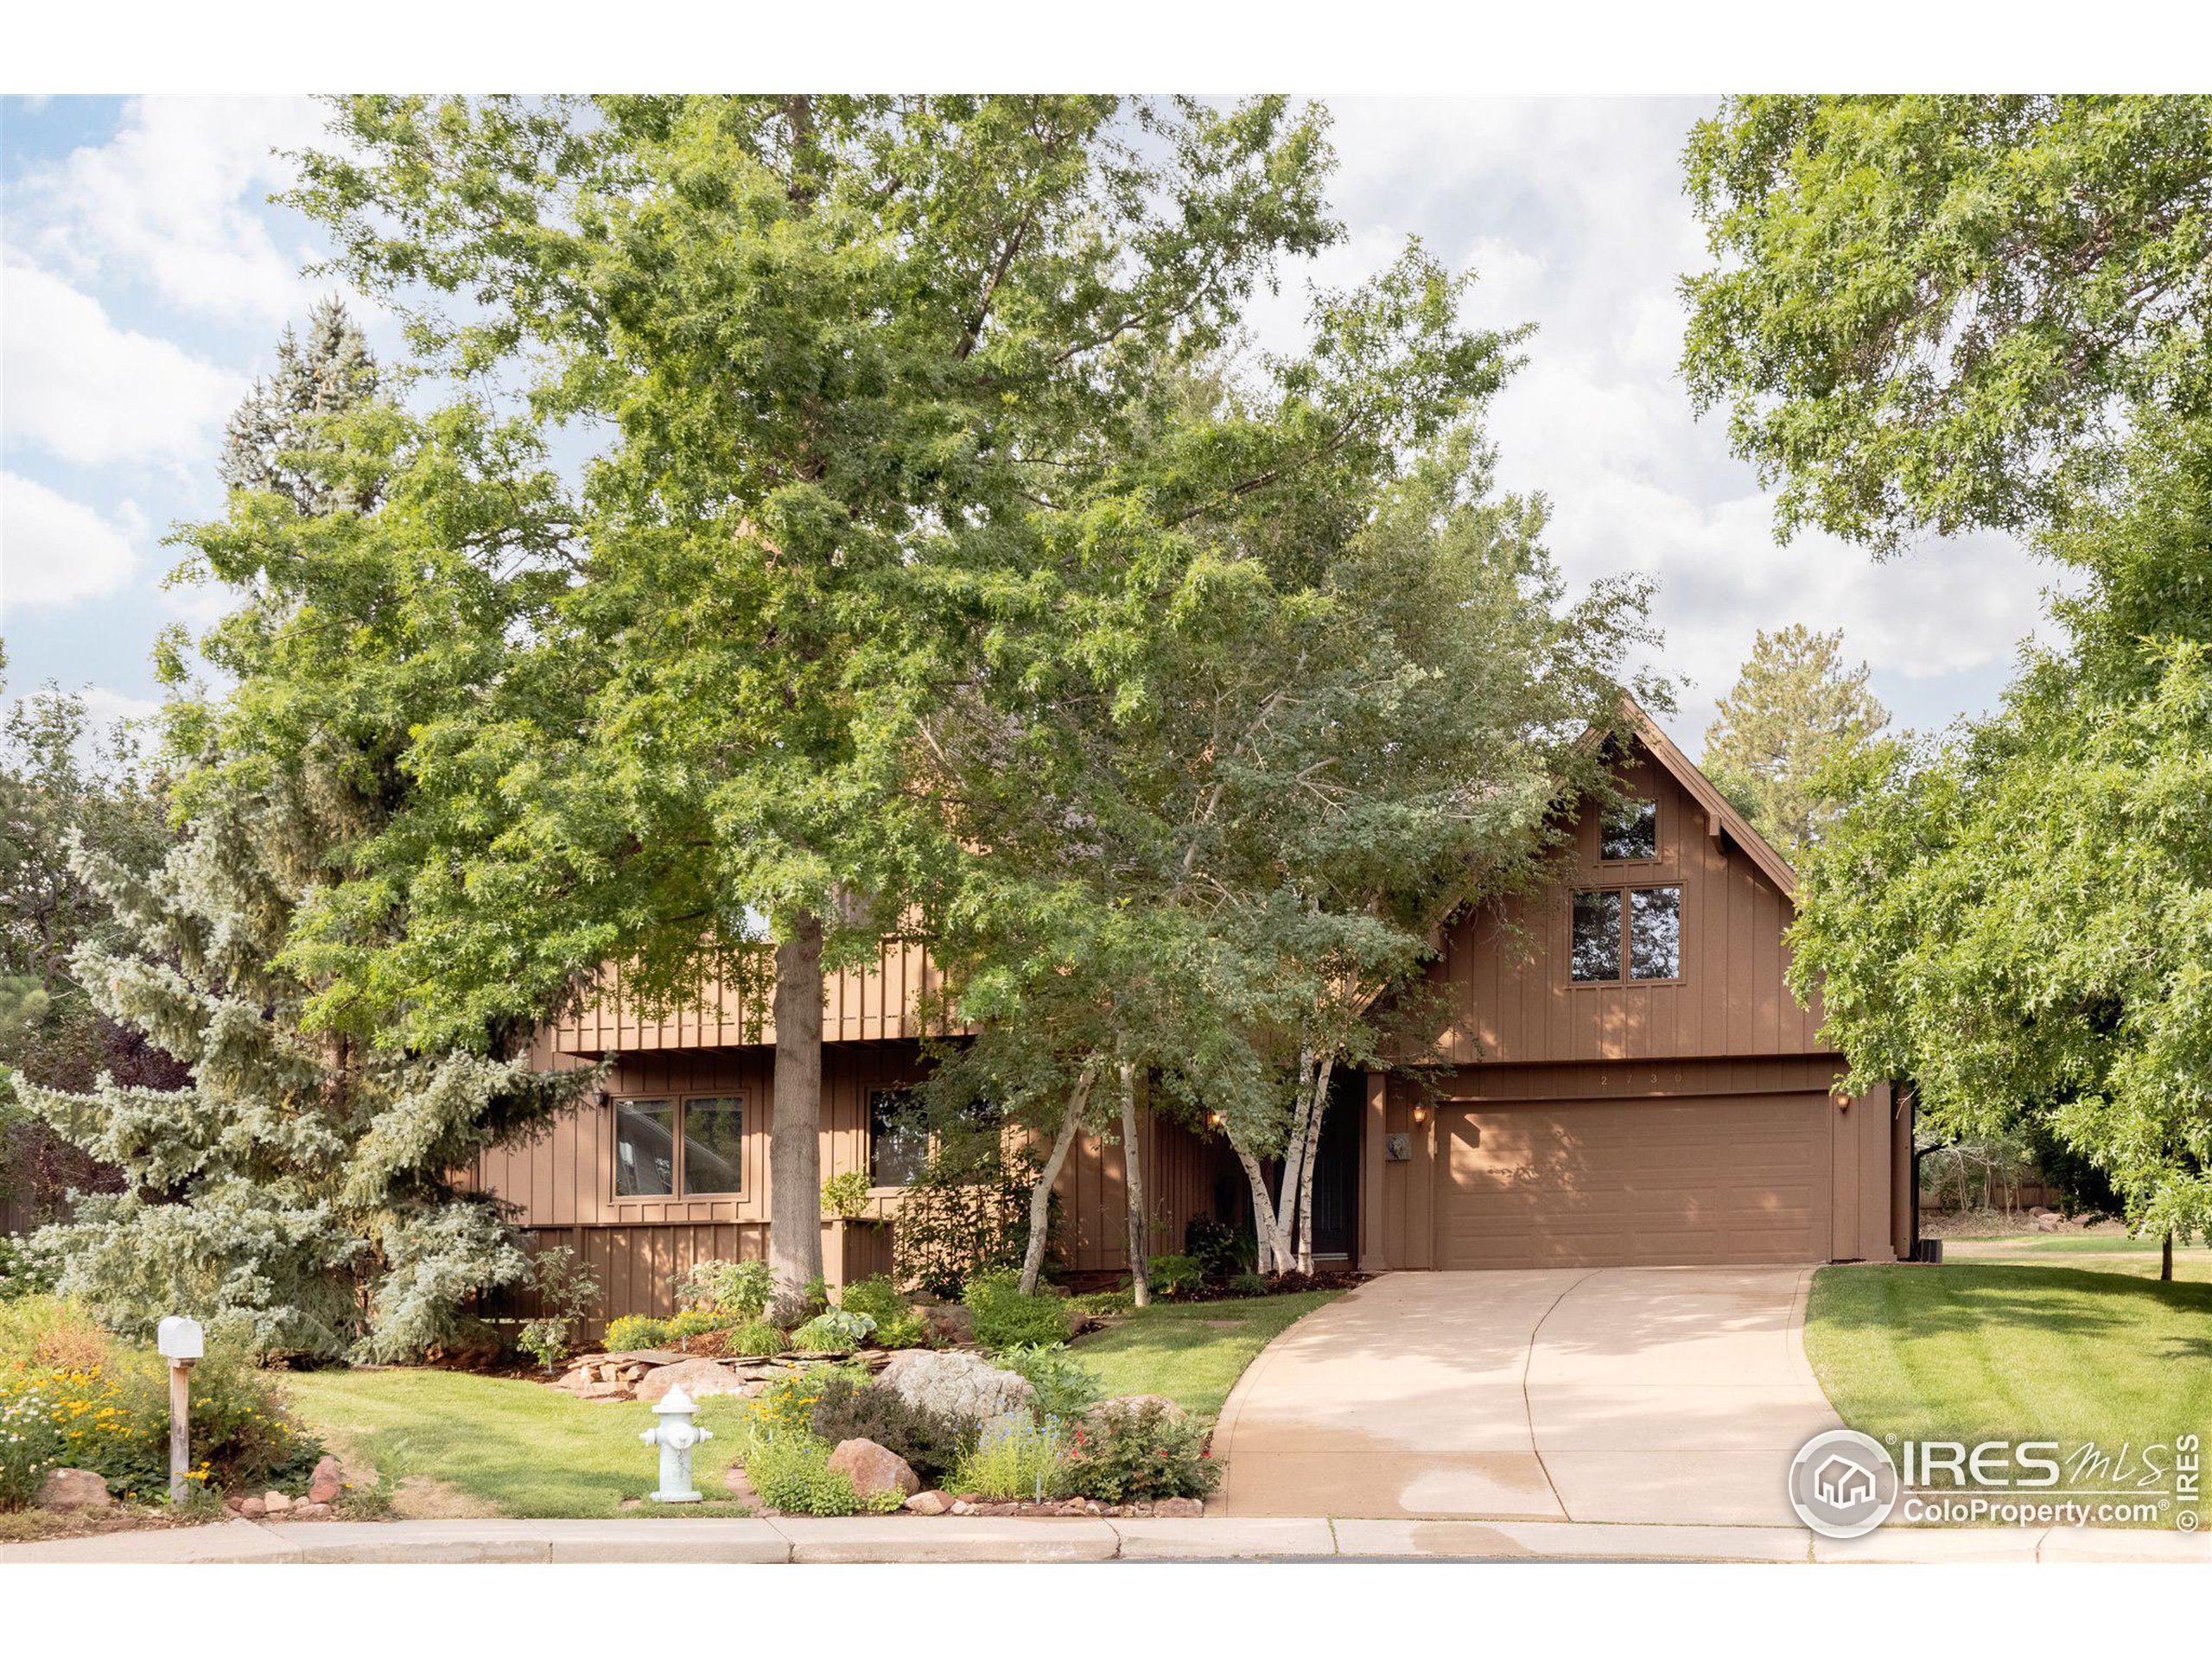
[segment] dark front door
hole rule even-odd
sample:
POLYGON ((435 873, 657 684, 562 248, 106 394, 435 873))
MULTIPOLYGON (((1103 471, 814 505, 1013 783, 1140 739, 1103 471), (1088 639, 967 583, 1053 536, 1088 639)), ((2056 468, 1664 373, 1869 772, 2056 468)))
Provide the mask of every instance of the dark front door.
POLYGON ((1339 1070, 1332 1077, 1329 1101, 1324 1114, 1315 1164, 1313 1197, 1314 1253, 1318 1257, 1351 1257, 1355 1251, 1358 1166, 1365 1096, 1365 1074, 1339 1070))

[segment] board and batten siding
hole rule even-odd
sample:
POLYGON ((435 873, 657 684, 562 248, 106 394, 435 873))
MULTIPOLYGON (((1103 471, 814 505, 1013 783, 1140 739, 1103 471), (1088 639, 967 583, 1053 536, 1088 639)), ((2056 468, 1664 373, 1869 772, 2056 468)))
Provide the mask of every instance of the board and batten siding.
POLYGON ((1561 879, 1536 893, 1463 914, 1450 925, 1427 978, 1446 1011, 1440 1054, 1451 1063, 1505 1065, 1710 1056, 1778 1056, 1821 1052, 1819 1010, 1800 1007, 1784 983, 1790 901, 1752 861, 1713 830, 1705 808, 1640 749, 1622 770, 1625 792, 1656 804, 1658 856, 1647 861, 1601 861, 1597 813, 1582 814, 1561 879), (1579 889, 1680 887, 1682 971, 1676 982, 1600 984, 1573 982, 1567 970, 1573 893, 1579 889))
MULTIPOLYGON (((624 992, 620 971, 609 967, 575 1014, 551 1026, 543 1038, 551 1049, 571 1055, 630 1054, 648 1051, 773 1045, 775 1036, 766 974, 761 976, 760 1001, 754 1006, 742 987, 717 977, 703 978, 696 993, 671 1011, 649 1016, 624 992)), ((918 1039, 924 1036, 922 1012, 925 1002, 942 996, 942 976, 918 940, 885 938, 874 965, 826 974, 823 1034, 824 1044, 918 1039)))
MULTIPOLYGON (((673 1280, 701 1261, 766 1256, 773 1050, 757 1046, 623 1053, 611 1061, 605 1079, 606 1103, 588 1101, 535 1137, 482 1156, 469 1172, 467 1184, 513 1205, 535 1247, 573 1249, 601 1280, 603 1309, 588 1327, 594 1335, 607 1316, 674 1312, 673 1280), (614 1195, 614 1103, 626 1098, 737 1097, 743 1103, 738 1193, 640 1198, 614 1195)), ((1055 1185, 1063 1210, 1057 1246, 1065 1268, 1089 1274, 1127 1269, 1127 1165, 1117 1136, 1079 1134, 1055 1185)), ((823 1050, 821 1158, 823 1179, 868 1166, 868 1095, 919 1083, 930 1065, 917 1041, 849 1041, 823 1050)), ((1141 1112, 1152 1251, 1179 1251, 1190 1217, 1213 1209, 1217 1143, 1148 1111, 1141 1112)), ((900 1188, 873 1188, 863 1224, 839 1230, 824 1222, 825 1268, 833 1284, 891 1271, 889 1222, 898 1212, 900 1188)), ((589 1062, 556 1051, 550 1033, 533 1056, 542 1070, 589 1062)), ((529 1313, 527 1303, 510 1300, 499 1311, 529 1313)))

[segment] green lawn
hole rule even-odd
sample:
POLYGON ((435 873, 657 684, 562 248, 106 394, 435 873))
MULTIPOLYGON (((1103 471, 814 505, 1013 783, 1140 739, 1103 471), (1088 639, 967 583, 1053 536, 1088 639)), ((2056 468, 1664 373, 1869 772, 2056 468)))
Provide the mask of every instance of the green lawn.
MULTIPOLYGON (((621 1500, 642 1497, 657 1484, 658 1452, 636 1438, 655 1421, 649 1408, 632 1404, 586 1402, 539 1383, 429 1370, 395 1369, 300 1374, 285 1384, 300 1414, 332 1440, 341 1455, 366 1460, 388 1484, 423 1476, 500 1514, 529 1517, 602 1517, 620 1515, 621 1500)), ((718 1435, 696 1453, 696 1484, 709 1501, 692 1506, 652 1506, 655 1514, 743 1515, 748 1509, 721 1498, 721 1477, 737 1446, 744 1402, 718 1396, 703 1402, 698 1420, 718 1435)))
MULTIPOLYGON (((1828 1396, 1847 1424, 1878 1438, 2090 1440, 2109 1448, 2171 1441, 2177 1433, 2212 1431, 2212 1283, 2151 1283, 2121 1271, 2091 1270, 2082 1268, 1956 1262, 1931 1266, 1843 1266, 1821 1268, 1812 1287, 1806 1332, 1806 1350, 1828 1396)), ((2094 1259, 2096 1239, 2075 1238, 2076 1254, 2094 1259)))
POLYGON ((1107 1395, 1154 1393, 1173 1399, 1194 1414, 1217 1416, 1237 1378, 1267 1343, 1299 1319, 1341 1293, 1309 1293, 1220 1302, 1155 1306, 1138 1312, 1107 1331, 1077 1340, 1073 1351, 1084 1365, 1098 1375, 1107 1395))
MULTIPOLYGON (((402 1513, 493 1513, 530 1517, 619 1516, 623 1499, 640 1497, 656 1483, 657 1453, 636 1438, 653 1421, 650 1410, 634 1404, 584 1402, 539 1383, 429 1370, 389 1369, 299 1374, 284 1384, 296 1408, 348 1461, 365 1462, 399 1489, 402 1513)), ((1158 1306, 1140 1312, 1075 1347, 1109 1394, 1159 1393, 1205 1416, 1217 1414, 1235 1380, 1270 1338, 1335 1293, 1313 1293, 1243 1301, 1158 1306)), ((717 1434, 697 1452, 696 1482, 710 1501, 678 1510, 649 1505, 650 1513, 724 1515, 747 1512, 720 1497, 721 1476, 737 1446, 746 1402, 729 1397, 703 1401, 699 1421, 717 1434)))
MULTIPOLYGON (((2160 1268, 2158 1243, 2113 1233, 2044 1235, 2031 1233, 1996 1237, 1947 1239, 1944 1245, 1946 1263, 2062 1266, 2156 1280, 2160 1268)), ((2175 1252, 2175 1277, 2177 1281, 2212 1282, 2212 1248, 2180 1246, 2175 1252)))

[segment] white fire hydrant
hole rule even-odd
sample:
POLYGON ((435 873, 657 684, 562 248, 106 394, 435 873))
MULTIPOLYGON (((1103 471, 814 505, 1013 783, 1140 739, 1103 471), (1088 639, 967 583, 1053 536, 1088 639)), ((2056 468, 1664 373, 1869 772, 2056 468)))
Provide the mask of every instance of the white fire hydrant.
POLYGON ((642 1442, 660 1447, 659 1489, 650 1495, 654 1501, 673 1503, 699 1503, 702 1499, 692 1481, 693 1450, 698 1443, 714 1438, 713 1432, 694 1423, 696 1405, 682 1388, 671 1388, 654 1408, 659 1419, 656 1426, 641 1433, 642 1442))

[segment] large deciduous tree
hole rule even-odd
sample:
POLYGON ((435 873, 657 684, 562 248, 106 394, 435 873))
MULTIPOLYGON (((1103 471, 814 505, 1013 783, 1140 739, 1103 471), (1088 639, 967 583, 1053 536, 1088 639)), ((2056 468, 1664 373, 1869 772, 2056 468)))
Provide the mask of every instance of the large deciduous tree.
POLYGON ((1821 632, 1794 624, 1777 631, 1758 630, 1751 654, 1705 734, 1704 770, 1741 806, 1761 833, 1790 855, 1814 840, 1842 804, 1826 769, 1848 759, 1888 725, 1888 712, 1867 689, 1868 669, 1863 662, 1853 667, 1844 658, 1841 632, 1821 632))
POLYGON ((334 227, 347 273, 410 316, 419 341, 464 370, 518 367, 536 413, 606 435, 579 507, 580 581, 543 639, 531 694, 454 708, 425 734, 425 785, 448 809, 366 877, 416 918, 399 948, 324 931, 348 989, 423 1036, 446 1020, 470 1025, 612 959, 645 999, 694 990, 703 963, 761 924, 773 954, 776 1057, 770 1177, 772 1267, 787 1293, 819 1271, 817 1135, 823 974, 862 961, 956 848, 941 812, 911 786, 924 716, 976 675, 974 611, 995 579, 1028 566, 1039 523, 1084 500, 1133 427, 1167 396, 1172 370, 1217 349, 1278 255, 1313 251, 1333 235, 1319 194, 1328 159, 1319 118, 1264 99, 1225 107, 1095 98, 786 96, 518 101, 364 98, 338 106, 342 150, 308 156, 299 203, 334 227))
POLYGON ((1700 407, 1726 407, 1735 448, 1780 486, 1778 529, 1818 525, 1891 553, 1921 534, 1993 528, 2026 532, 2063 518, 2069 501, 2124 487, 2125 438, 2133 420, 2148 412, 2212 410, 2212 104, 2205 96, 1786 95, 1733 98, 1692 130, 1686 181, 1720 264, 1684 282, 1692 310, 1683 365, 1700 407))
POLYGON ((1783 484, 1779 528, 1817 524, 1887 554, 1922 531, 2019 531, 2078 575, 2080 592, 2054 601, 2058 642, 2029 652, 2001 710, 1933 742, 1873 744, 1859 761, 1858 800, 1805 860, 1793 971, 1802 993, 1817 989, 1859 1084, 1910 1077, 1933 1134, 2050 1133, 2107 1175, 2139 1226, 2169 1236, 2205 1229, 2212 1095, 2204 985, 2212 846, 2204 805, 2204 658, 2212 643, 2208 456, 2212 454, 2212 99, 2198 98, 1797 98, 1734 99, 1691 138, 1688 180, 1725 265, 1686 283, 1694 313, 1684 365, 1702 402, 1728 405, 1736 447, 1783 484))

